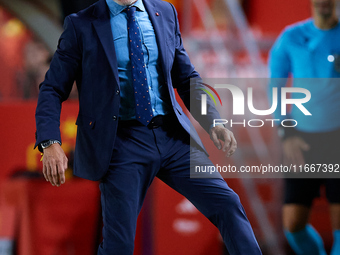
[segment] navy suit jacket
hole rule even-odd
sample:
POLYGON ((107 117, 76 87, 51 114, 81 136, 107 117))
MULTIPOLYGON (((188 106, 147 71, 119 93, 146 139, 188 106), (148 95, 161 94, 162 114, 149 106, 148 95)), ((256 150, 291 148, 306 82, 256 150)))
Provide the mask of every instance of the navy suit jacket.
MULTIPOLYGON (((92 180, 98 180, 104 176, 108 168, 113 149, 118 122, 120 99, 119 91, 120 89, 117 62, 111 29, 109 11, 105 0, 99 0, 97 3, 78 13, 66 17, 64 25, 64 31, 59 40, 57 50, 54 55, 45 79, 41 84, 36 114, 36 123, 37 127, 36 146, 45 140, 54 139, 61 141, 60 132, 60 119, 61 105, 68 97, 75 79, 79 95, 79 112, 76 123, 78 127, 75 152, 74 174, 81 177, 92 180)), ((191 102, 191 113, 208 132, 213 119, 220 118, 212 102, 208 99, 207 115, 201 116, 200 111, 200 99, 202 91, 198 82, 190 82, 190 79, 200 78, 190 61, 182 43, 176 11, 172 4, 158 0, 143 0, 144 4, 154 28, 160 55, 164 79, 169 91, 173 109, 180 123, 202 149, 205 150, 203 145, 195 130, 190 127, 190 121, 184 113, 175 98, 174 88, 176 88, 186 107, 190 110, 190 100, 191 102)))

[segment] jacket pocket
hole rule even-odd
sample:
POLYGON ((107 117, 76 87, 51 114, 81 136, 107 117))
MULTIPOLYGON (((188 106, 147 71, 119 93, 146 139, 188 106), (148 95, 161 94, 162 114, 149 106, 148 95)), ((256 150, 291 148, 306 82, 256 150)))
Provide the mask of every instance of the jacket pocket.
POLYGON ((79 127, 93 129, 95 125, 95 120, 91 117, 82 115, 78 115, 77 119, 75 124, 79 127))

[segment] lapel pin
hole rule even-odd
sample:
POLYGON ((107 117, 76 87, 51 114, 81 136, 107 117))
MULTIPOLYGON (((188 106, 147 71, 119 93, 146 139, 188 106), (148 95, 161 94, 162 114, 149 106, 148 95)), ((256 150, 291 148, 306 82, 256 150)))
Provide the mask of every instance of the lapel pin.
POLYGON ((154 13, 157 15, 155 16, 159 16, 159 13, 158 12, 154 13))

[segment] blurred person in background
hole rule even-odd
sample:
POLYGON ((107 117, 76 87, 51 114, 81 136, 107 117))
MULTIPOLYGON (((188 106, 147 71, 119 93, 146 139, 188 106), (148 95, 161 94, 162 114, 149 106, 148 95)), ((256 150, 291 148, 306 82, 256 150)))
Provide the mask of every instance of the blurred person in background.
POLYGON ((48 69, 50 61, 50 54, 42 43, 36 40, 32 40, 25 45, 24 52, 24 63, 23 70, 18 71, 17 76, 17 90, 21 92, 21 99, 34 99, 38 98, 39 86, 40 82, 44 79, 45 74, 48 69))
MULTIPOLYGON (((25 66, 23 59, 25 45, 31 40, 31 36, 29 32, 21 21, 14 17, 2 7, 0 7, 0 76, 1 80, 0 91, 0 101, 6 101, 16 99, 21 99, 23 96, 23 92, 18 84, 18 80, 23 74, 25 66)), ((37 90, 36 85, 33 89, 37 90)))
MULTIPOLYGON (((340 26, 336 11, 336 0, 311 0, 312 8, 312 18, 303 21, 289 26, 283 31, 271 49, 269 63, 270 78, 282 78, 293 77, 293 87, 295 78, 340 78, 340 26)), ((340 142, 340 86, 329 86, 321 81, 308 87, 312 96, 307 109, 313 113, 313 124, 309 123, 308 116, 303 115, 293 106, 290 117, 298 122, 296 128, 280 128, 283 134, 282 138, 284 161, 290 164, 300 165, 325 162, 334 164, 340 162, 339 146, 340 142)), ((325 255, 326 253, 322 239, 317 232, 308 222, 313 199, 319 195, 321 185, 325 185, 326 195, 330 205, 330 213, 334 239, 331 255, 340 255, 340 179, 297 179, 285 179, 285 199, 283 209, 283 224, 286 237, 293 250, 299 255, 325 255)), ((270 91, 279 84, 286 85, 279 82, 270 82, 270 91)), ((279 110, 275 114, 276 118, 282 119, 279 110)))
POLYGON ((255 255, 262 254, 238 196, 218 174, 215 178, 190 178, 190 164, 204 166, 213 166, 196 131, 190 129, 190 122, 175 98, 174 88, 195 117, 210 135, 215 145, 230 157, 236 149, 236 141, 232 133, 223 126, 212 126, 214 119, 220 119, 212 101, 207 102, 207 115, 201 115, 200 100, 202 91, 198 82, 190 82, 191 78, 201 79, 193 67, 183 46, 176 11, 172 4, 157 0, 99 0, 97 3, 78 13, 66 17, 64 27, 65 29, 59 40, 58 47, 45 78, 40 87, 36 116, 37 131, 36 144, 43 153, 43 172, 46 179, 54 186, 59 186, 65 182, 65 171, 67 164, 67 159, 62 148, 59 128, 61 105, 69 96, 74 80, 76 80, 79 94, 79 114, 76 123, 78 127, 75 153, 74 174, 90 180, 100 180, 101 199, 104 225, 103 232, 103 241, 98 250, 98 254, 133 255, 137 218, 142 206, 148 188, 155 176, 186 197, 219 229, 230 254, 245 255, 255 255), (194 145, 190 147, 190 137, 192 140, 194 145), (189 108, 192 101, 196 106, 189 108))

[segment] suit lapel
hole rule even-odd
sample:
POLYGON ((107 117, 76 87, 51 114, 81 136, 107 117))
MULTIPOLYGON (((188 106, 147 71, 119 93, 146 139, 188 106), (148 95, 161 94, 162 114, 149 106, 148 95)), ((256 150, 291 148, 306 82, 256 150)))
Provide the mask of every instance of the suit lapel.
POLYGON ((143 0, 143 3, 148 13, 155 32, 156 39, 159 50, 159 51, 163 73, 165 80, 167 80, 166 78, 167 73, 165 68, 166 66, 166 61, 165 63, 166 57, 166 50, 164 34, 163 17, 161 11, 156 7, 154 3, 148 0, 143 0))
POLYGON ((105 0, 100 0, 97 4, 95 9, 93 15, 97 17, 92 23, 98 35, 100 41, 103 47, 108 59, 118 85, 119 87, 119 82, 118 67, 116 54, 114 44, 111 26, 110 21, 110 16, 108 8, 106 4, 105 0))

